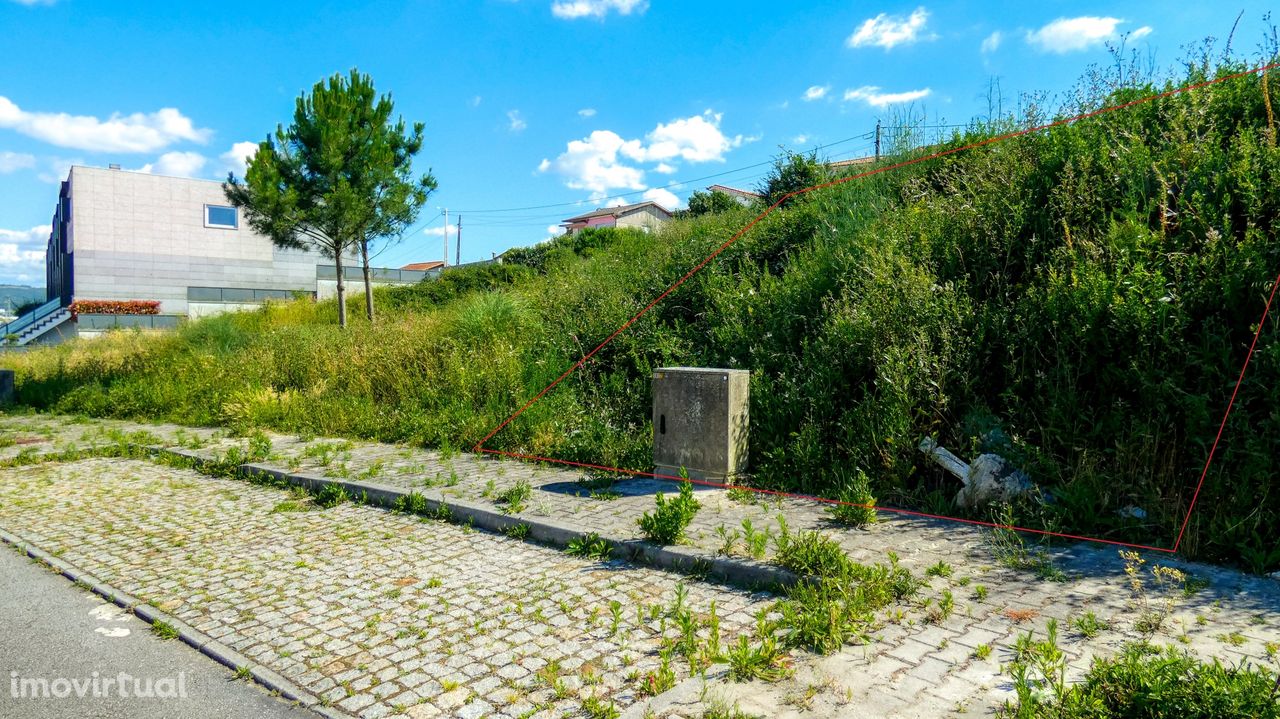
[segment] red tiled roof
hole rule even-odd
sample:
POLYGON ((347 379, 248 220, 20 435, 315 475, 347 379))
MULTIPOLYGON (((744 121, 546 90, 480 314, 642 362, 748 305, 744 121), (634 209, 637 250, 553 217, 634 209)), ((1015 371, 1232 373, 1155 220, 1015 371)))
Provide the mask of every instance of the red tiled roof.
POLYGON ((419 271, 427 271, 440 268, 444 265, 444 261, 429 261, 425 262, 411 263, 398 268, 402 270, 419 271))
POLYGON ((588 213, 563 220, 563 224, 571 224, 597 217, 608 216, 618 217, 647 206, 651 206, 670 216, 671 212, 657 203, 650 201, 599 209, 588 213))

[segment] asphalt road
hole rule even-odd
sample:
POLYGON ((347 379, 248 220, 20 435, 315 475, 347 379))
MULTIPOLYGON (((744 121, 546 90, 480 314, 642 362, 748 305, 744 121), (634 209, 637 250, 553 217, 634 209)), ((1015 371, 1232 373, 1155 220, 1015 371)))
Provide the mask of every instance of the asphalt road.
POLYGON ((153 635, 146 623, 74 585, 5 545, 0 546, 0 719, 83 717, 98 719, 205 718, 223 717, 308 719, 317 715, 273 697, 258 685, 235 679, 230 671, 177 640, 162 640, 153 635), (128 696, 120 696, 121 678, 128 696), (141 690, 151 695, 146 697, 134 696, 141 690))

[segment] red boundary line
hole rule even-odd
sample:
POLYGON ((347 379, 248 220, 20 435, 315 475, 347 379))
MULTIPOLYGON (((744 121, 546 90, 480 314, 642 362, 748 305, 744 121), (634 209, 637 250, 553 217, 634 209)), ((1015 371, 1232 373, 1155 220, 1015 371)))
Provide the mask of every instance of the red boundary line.
MULTIPOLYGON (((674 476, 487 449, 483 445, 659 303, 790 198, 927 161, 1087 119, 1280 67, 1278 62, 1170 90, 1044 124, 992 137, 981 141, 893 164, 787 193, 768 207, 585 355, 504 420, 473 446, 472 451, 521 459, 547 462, 664 479, 683 479, 674 476)), ((1278 276, 1246 358, 1186 516, 1173 548, 1165 548, 946 516, 888 507, 873 507, 808 495, 745 487, 749 491, 833 504, 863 507, 926 518, 940 519, 962 523, 1176 554, 1203 485, 1252 355, 1280 281, 1278 276)), ((688 480, 697 484, 722 488, 728 485, 698 480, 688 480)))
POLYGON ((1177 552, 1206 478, 1238 393, 1255 350, 1259 338, 1265 325, 1272 303, 1280 286, 1280 275, 1278 275, 1273 285, 1261 318, 1229 401, 1218 431, 1206 461, 1204 469, 1200 477, 1190 505, 1174 544, 1173 551, 1177 552))

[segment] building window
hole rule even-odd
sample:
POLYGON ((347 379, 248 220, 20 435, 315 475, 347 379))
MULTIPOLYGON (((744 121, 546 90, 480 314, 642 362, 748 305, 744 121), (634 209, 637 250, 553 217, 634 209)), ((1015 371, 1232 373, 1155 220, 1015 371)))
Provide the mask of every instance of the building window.
POLYGON ((205 205, 205 227, 237 229, 238 225, 238 218, 236 208, 227 206, 205 205))

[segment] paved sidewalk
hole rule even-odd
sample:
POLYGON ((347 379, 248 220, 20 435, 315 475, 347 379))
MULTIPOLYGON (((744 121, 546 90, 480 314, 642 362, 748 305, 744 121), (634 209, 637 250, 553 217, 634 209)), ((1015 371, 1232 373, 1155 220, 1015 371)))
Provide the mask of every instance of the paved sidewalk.
MULTIPOLYGON (((830 522, 820 506, 797 500, 739 501, 723 490, 701 489, 697 495, 703 506, 692 527, 690 547, 707 555, 730 553, 749 562, 742 521, 750 522, 751 531, 775 534, 780 513, 793 530, 815 529, 839 542, 857 562, 883 562, 890 551, 930 584, 910 606, 890 609, 874 644, 848 648, 830 657, 797 656, 797 677, 781 684, 716 685, 713 690, 755 714, 837 716, 856 709, 878 717, 986 716, 1010 695, 1009 678, 1002 670, 1018 637, 1032 630, 1042 637, 1048 621, 1056 619, 1072 677, 1081 675, 1093 656, 1111 654, 1126 642, 1147 639, 1232 663, 1249 662, 1275 667, 1280 644, 1280 583, 1222 568, 1188 564, 1160 554, 1146 554, 1146 577, 1155 563, 1181 568, 1193 578, 1185 591, 1159 591, 1149 579, 1142 594, 1132 592, 1117 548, 1082 543, 1056 547, 1048 557, 1064 581, 1044 580, 1031 571, 1013 569, 991 548, 987 531, 953 523, 886 516, 870 530, 850 530, 830 522), (1167 615, 1157 632, 1138 632, 1138 617, 1155 607, 1167 615), (1071 624, 1089 615, 1106 628, 1087 638, 1071 624)), ((620 481, 610 490, 585 485, 582 472, 401 446, 272 435, 270 465, 284 470, 387 485, 447 501, 459 499, 500 509, 496 496, 522 479, 534 490, 523 514, 623 539, 641 536, 635 519, 653 507, 653 493, 675 489, 671 483, 640 479, 620 481)), ((28 452, 105 441, 101 428, 150 432, 161 442, 214 457, 247 443, 218 431, 104 421, 71 426, 62 419, 39 416, 0 419, 0 428, 27 441, 28 452)), ((703 708, 698 703, 661 709, 672 716, 699 717, 703 708)), ((771 541, 761 562, 773 551, 771 541)))
POLYGON ((666 610, 679 603, 707 620, 714 610, 724 642, 752 625, 754 613, 769 597, 698 583, 686 584, 670 573, 570 557, 562 552, 458 526, 347 503, 324 511, 286 492, 133 460, 92 459, 0 470, 0 525, 33 544, 162 610, 295 682, 341 711, 371 719, 385 716, 558 717, 578 710, 588 698, 624 707, 636 702, 643 677, 659 670, 658 647, 679 632, 666 610))
POLYGON ((168 719, 174 717, 260 717, 264 719, 311 719, 317 715, 272 697, 255 684, 237 680, 230 672, 184 644, 155 637, 146 623, 93 595, 72 586, 66 580, 7 547, 0 547, 0 640, 0 669, 5 675, 4 689, 0 690, 0 716, 38 719, 75 716, 105 719, 168 719), (79 681, 86 690, 82 697, 72 690, 66 697, 43 693, 42 684, 60 679, 79 681), (117 686, 122 673, 128 675, 124 697, 117 686), (138 687, 153 696, 134 696, 138 687), (97 677, 98 696, 94 695, 92 680, 97 677))

